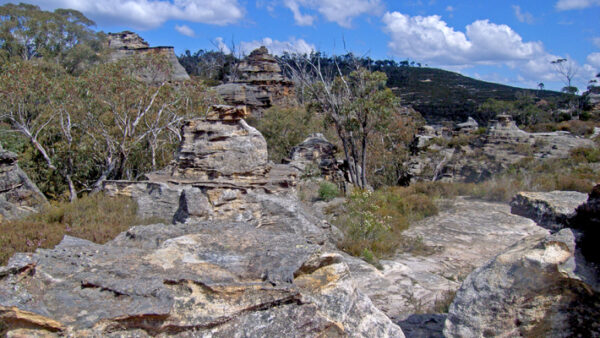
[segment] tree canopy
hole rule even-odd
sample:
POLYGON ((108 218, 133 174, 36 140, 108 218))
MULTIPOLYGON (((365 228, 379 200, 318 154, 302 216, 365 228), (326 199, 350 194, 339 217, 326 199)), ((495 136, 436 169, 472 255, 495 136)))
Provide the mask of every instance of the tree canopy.
POLYGON ((102 48, 103 34, 95 32, 92 28, 95 23, 76 10, 68 9, 57 9, 53 12, 45 11, 34 5, 21 3, 0 6, 0 50, 4 58, 30 60, 38 58, 51 59, 61 64, 70 72, 79 71, 82 64, 92 62, 98 59, 99 53, 102 48))

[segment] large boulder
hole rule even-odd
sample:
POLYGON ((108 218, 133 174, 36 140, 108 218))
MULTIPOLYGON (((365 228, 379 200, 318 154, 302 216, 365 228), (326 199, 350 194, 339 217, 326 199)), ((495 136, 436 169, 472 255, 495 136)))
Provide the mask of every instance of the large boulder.
POLYGON ((17 154, 5 150, 0 146, 0 222, 3 219, 14 219, 22 217, 27 214, 32 212, 39 211, 47 201, 45 197, 36 186, 23 171, 19 168, 17 154))
POLYGON ((577 253, 575 245, 575 236, 571 229, 564 229, 552 235, 534 235, 519 242, 468 276, 457 293, 449 311, 444 330, 445 335, 451 337, 490 337, 494 336, 507 337, 520 336, 553 337, 590 337, 600 335, 600 299, 598 275, 577 253))
POLYGON ((380 261, 381 266, 380 270, 358 258, 348 257, 350 268, 363 292, 368 295, 376 306, 395 320, 402 321, 408 320, 408 316, 418 313, 430 313, 442 311, 449 303, 462 282, 472 271, 520 240, 532 235, 547 235, 548 231, 537 226, 532 220, 511 214, 508 205, 459 198, 451 202, 447 200, 438 215, 427 218, 414 224, 402 233, 407 243, 407 251, 380 261))
POLYGON ((213 222, 173 225, 159 224, 132 228, 104 246, 67 236, 56 248, 12 256, 7 267, 0 267, 0 327, 10 336, 51 335, 84 336, 129 336, 142 337, 159 335, 235 337, 254 336, 356 336, 403 337, 402 331, 372 304, 357 288, 342 257, 334 252, 325 252, 324 248, 286 230, 283 224, 267 228, 258 228, 247 223, 213 222))
POLYGON ((576 208, 583 204, 587 200, 588 195, 583 193, 571 191, 554 191, 550 192, 520 192, 514 197, 510 203, 512 213, 518 215, 532 219, 541 226, 553 231, 561 230, 566 224, 576 213, 576 208))

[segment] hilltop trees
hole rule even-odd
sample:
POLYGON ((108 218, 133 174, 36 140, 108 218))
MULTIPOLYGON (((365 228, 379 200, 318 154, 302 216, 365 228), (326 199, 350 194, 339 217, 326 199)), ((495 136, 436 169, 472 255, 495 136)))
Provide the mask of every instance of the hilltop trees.
POLYGON ((94 32, 91 28, 95 23, 76 10, 64 9, 58 9, 53 12, 43 11, 37 6, 22 3, 17 5, 11 3, 0 7, 0 52, 3 58, 12 59, 30 60, 43 58, 60 64, 69 72, 80 71, 85 64, 90 64, 98 60, 102 46, 103 34, 94 32))

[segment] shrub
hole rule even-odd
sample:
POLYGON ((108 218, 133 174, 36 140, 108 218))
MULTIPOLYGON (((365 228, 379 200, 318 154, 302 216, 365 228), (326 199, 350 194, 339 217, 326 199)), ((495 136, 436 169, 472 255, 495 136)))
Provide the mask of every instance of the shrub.
MULTIPOLYGON (((396 250, 412 247, 412 241, 402 236, 402 231, 408 228, 410 223, 437 214, 438 209, 432 197, 417 191, 412 187, 388 187, 372 192, 355 189, 350 195, 344 207, 346 211, 334 222, 344 233, 344 239, 338 244, 341 249, 355 256, 361 257, 368 262, 376 266, 379 259, 394 254, 396 250)), ((420 250, 421 253, 427 250, 420 250)))
POLYGON ((336 184, 326 181, 324 181, 320 183, 319 188, 318 195, 319 193, 319 199, 326 201, 330 201, 334 199, 336 197, 340 195, 340 192, 336 184))
POLYGON ((101 194, 82 197, 74 203, 58 202, 48 206, 39 213, 30 215, 22 220, 11 221, 5 220, 0 223, 0 265, 4 265, 15 252, 31 252, 39 248, 52 248, 60 242, 64 235, 68 235, 85 239, 102 244, 112 239, 121 232, 126 230, 134 225, 164 222, 163 220, 155 219, 141 220, 136 215, 137 207, 134 201, 127 197, 108 197, 101 194))

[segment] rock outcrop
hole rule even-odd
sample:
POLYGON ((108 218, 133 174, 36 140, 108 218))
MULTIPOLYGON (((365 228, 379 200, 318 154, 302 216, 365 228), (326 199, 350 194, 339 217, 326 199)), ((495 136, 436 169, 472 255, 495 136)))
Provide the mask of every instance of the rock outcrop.
POLYGON ((11 336, 192 336, 247 337, 290 336, 340 337, 351 336, 404 337, 402 331, 360 291, 343 255, 333 245, 340 239, 338 230, 305 210, 292 189, 294 170, 285 165, 273 166, 266 162, 266 143, 260 134, 242 120, 247 112, 243 107, 216 106, 205 118, 188 121, 183 128, 183 138, 176 164, 170 169, 150 174, 145 182, 112 181, 104 185, 108 193, 132 196, 138 203, 142 214, 172 218, 176 223, 134 227, 104 245, 66 236, 55 249, 39 249, 34 253, 14 255, 6 267, 0 267, 0 331, 11 336))
POLYGON ((316 133, 308 136, 303 142, 292 148, 289 158, 285 160, 286 163, 303 173, 309 171, 318 169, 322 177, 331 181, 345 181, 345 168, 343 160, 337 160, 335 156, 338 151, 337 147, 326 139, 321 133, 316 133))
POLYGON ((413 155, 405 164, 407 171, 405 180, 409 180, 413 182, 422 180, 472 182, 479 182, 487 179, 526 158, 543 159, 568 157, 572 149, 583 147, 595 148, 595 144, 592 140, 574 136, 568 132, 562 131, 542 133, 529 133, 519 129, 509 115, 498 115, 496 121, 488 128, 487 132, 480 134, 474 124, 468 122, 458 125, 455 131, 449 131, 448 128, 427 126, 422 128, 415 138, 411 146, 413 155))
POLYGON ((259 224, 271 221, 263 220, 261 213, 265 204, 280 203, 282 208, 293 195, 288 188, 295 185, 298 177, 298 172, 287 165, 274 165, 268 162, 267 145, 263 137, 257 130, 246 123, 243 118, 249 114, 244 106, 235 107, 219 105, 213 107, 206 117, 184 122, 182 129, 182 140, 174 167, 159 172, 147 174, 148 181, 135 182, 125 181, 108 181, 104 183, 104 189, 108 194, 131 196, 137 201, 139 217, 161 217, 169 221, 185 222, 190 219, 201 219, 206 220, 227 219, 252 222, 259 224))
POLYGON ((369 298, 359 292, 341 255, 321 252, 319 246, 307 242, 303 237, 288 233, 284 227, 261 229, 246 223, 210 223, 168 225, 160 224, 132 228, 104 246, 68 236, 55 248, 30 254, 16 254, 7 266, 0 268, 0 321, 9 335, 124 336, 146 337, 159 335, 238 337, 245 336, 354 336, 403 337, 402 331, 370 303, 369 298))
POLYGON ((260 117, 263 111, 275 104, 281 104, 288 103, 293 101, 293 82, 285 77, 277 61, 273 56, 269 54, 267 49, 263 46, 253 51, 242 61, 238 64, 230 78, 228 83, 216 87, 216 90, 221 96, 225 102, 231 105, 244 105, 248 106, 253 115, 260 117))
POLYGON ((9 151, 4 150, 0 144, 0 222, 3 219, 14 219, 19 218, 29 213, 37 211, 47 202, 46 198, 24 172, 19 168, 18 164, 17 155, 9 151))
POLYGON ((518 211, 526 210, 529 217, 545 222, 555 232, 550 235, 534 235, 524 239, 469 275, 457 293, 449 311, 444 330, 446 336, 506 336, 594 337, 600 335, 600 279, 600 263, 597 246, 600 235, 600 184, 590 194, 586 202, 575 209, 573 205, 582 201, 581 195, 570 192, 535 193, 522 193, 513 201, 518 200, 518 211))
POLYGON ((517 336, 556 337, 591 337, 600 335, 600 295, 598 285, 597 274, 589 273, 589 267, 577 255, 575 244, 575 237, 571 229, 564 229, 550 236, 538 235, 526 238, 468 276, 459 290, 450 308, 443 333, 448 337, 517 336))
POLYGON ((397 322, 406 320, 408 316, 417 313, 430 313, 438 311, 435 304, 448 303, 466 276, 474 270, 516 242, 531 235, 547 235, 548 231, 537 226, 532 220, 511 214, 508 205, 460 198, 452 202, 436 215, 411 225, 403 234, 414 248, 412 251, 401 253, 392 258, 379 261, 383 269, 379 270, 357 258, 347 257, 351 271, 357 280, 361 290, 370 297, 374 304, 397 322))
POLYGON ((512 213, 518 215, 532 219, 538 224, 550 230, 555 231, 562 229, 567 224, 568 220, 576 214, 576 208, 583 204, 588 198, 587 194, 570 191, 553 191, 551 192, 520 192, 513 198, 510 204, 512 213))
POLYGON ((170 66, 170 70, 165 73, 158 73, 154 70, 150 69, 139 74, 140 78, 145 81, 152 82, 175 81, 181 81, 190 80, 189 76, 183 67, 179 62, 174 52, 174 48, 169 46, 150 47, 148 43, 135 33, 128 31, 124 31, 119 33, 108 33, 108 47, 113 50, 110 54, 110 61, 114 62, 131 57, 158 56, 164 57, 170 66))

